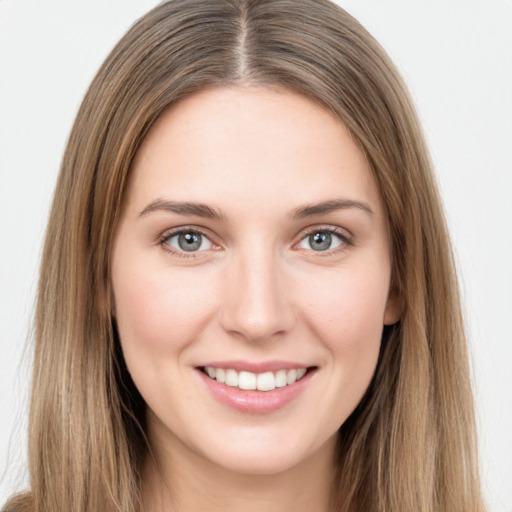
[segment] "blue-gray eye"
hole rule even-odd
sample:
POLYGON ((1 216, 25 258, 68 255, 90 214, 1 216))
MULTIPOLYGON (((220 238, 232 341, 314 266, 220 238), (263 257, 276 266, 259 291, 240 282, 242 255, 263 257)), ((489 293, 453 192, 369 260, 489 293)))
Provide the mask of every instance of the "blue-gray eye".
POLYGON ((301 240, 298 246, 303 249, 307 249, 319 252, 324 251, 335 249, 341 245, 343 241, 340 235, 337 235, 328 231, 318 231, 308 235, 301 240))
POLYGON ((212 242, 206 237, 200 233, 192 231, 185 232, 181 232, 171 236, 168 239, 168 244, 175 249, 187 252, 194 252, 206 250, 212 248, 212 242))

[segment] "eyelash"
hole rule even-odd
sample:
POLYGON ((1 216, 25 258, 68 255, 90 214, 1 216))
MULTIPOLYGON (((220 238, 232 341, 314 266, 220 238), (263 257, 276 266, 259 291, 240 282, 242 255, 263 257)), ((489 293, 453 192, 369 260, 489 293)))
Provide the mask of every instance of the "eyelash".
MULTIPOLYGON (((329 256, 335 253, 342 252, 354 245, 354 240, 352 236, 347 236, 346 232, 338 228, 331 226, 319 226, 308 229, 293 246, 295 247, 308 237, 317 233, 326 233, 337 236, 341 242, 340 246, 333 249, 328 249, 324 251, 317 251, 309 250, 307 251, 316 253, 316 256, 329 256)), ((158 244, 166 251, 180 258, 189 259, 197 257, 197 252, 205 252, 203 251, 192 251, 188 253, 185 251, 177 250, 168 243, 169 239, 177 235, 188 233, 195 233, 205 237, 214 245, 218 247, 211 239, 211 236, 201 229, 194 226, 185 226, 164 232, 158 239, 158 244)))
POLYGON ((298 242, 294 246, 300 244, 303 240, 312 235, 318 233, 326 233, 337 236, 341 242, 340 246, 333 249, 329 249, 324 251, 316 251, 310 250, 310 252, 314 252, 317 257, 331 256, 335 253, 340 253, 346 250, 350 247, 354 245, 354 237, 347 235, 346 231, 340 229, 332 226, 315 226, 305 232, 298 242))
POLYGON ((157 242, 164 250, 178 257, 185 259, 189 259, 197 257, 195 252, 204 252, 202 251, 192 251, 188 253, 184 251, 177 250, 171 246, 168 242, 171 238, 177 235, 189 233, 193 233, 198 234, 206 238, 215 246, 217 245, 211 240, 211 235, 209 235, 199 228, 191 226, 185 226, 164 232, 157 242))

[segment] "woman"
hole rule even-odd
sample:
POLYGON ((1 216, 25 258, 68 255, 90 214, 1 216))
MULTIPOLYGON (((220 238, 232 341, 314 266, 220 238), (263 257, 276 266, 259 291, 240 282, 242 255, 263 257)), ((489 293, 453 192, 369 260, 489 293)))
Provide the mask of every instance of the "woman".
POLYGON ((379 511, 485 510, 480 496, 466 350, 448 237, 422 134, 405 88, 383 50, 356 21, 329 1, 179 1, 165 2, 140 20, 117 45, 98 73, 80 109, 66 150, 50 218, 41 270, 36 327, 36 351, 30 422, 30 491, 11 500, 6 510, 164 510, 229 509, 379 511))

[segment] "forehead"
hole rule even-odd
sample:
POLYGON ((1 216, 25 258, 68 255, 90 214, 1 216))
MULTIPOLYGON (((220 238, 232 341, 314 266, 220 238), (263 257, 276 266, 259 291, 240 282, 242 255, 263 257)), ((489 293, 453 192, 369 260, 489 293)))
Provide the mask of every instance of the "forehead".
POLYGON ((139 205, 168 193, 176 200, 193 200, 229 204, 231 198, 245 199, 248 208, 254 200, 265 201, 277 196, 283 205, 325 200, 329 195, 358 196, 357 199, 380 203, 380 198, 366 159, 341 121, 323 107, 301 95, 282 89, 228 87, 202 91, 168 108, 155 123, 138 151, 132 168, 127 197, 128 201, 139 205))

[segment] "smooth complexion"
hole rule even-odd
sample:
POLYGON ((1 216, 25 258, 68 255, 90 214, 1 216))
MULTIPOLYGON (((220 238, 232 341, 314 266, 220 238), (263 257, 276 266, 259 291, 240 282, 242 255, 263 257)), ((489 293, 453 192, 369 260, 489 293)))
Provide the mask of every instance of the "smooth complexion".
POLYGON ((397 299, 390 293, 391 257, 385 211, 367 162, 341 121, 309 99, 283 89, 232 87, 200 92, 169 108, 153 126, 136 156, 112 253, 112 283, 115 301, 115 317, 127 366, 147 405, 148 434, 160 470, 149 460, 143 477, 144 499, 147 509, 173 510, 159 481, 166 481, 176 507, 184 511, 206 510, 326 511, 337 431, 363 397, 376 368, 383 326, 398 321, 397 299), (306 376, 287 388, 295 390, 286 400, 279 398, 285 387, 267 391, 242 390, 210 379, 203 367, 256 373, 278 372, 279 368, 307 368, 306 376))

